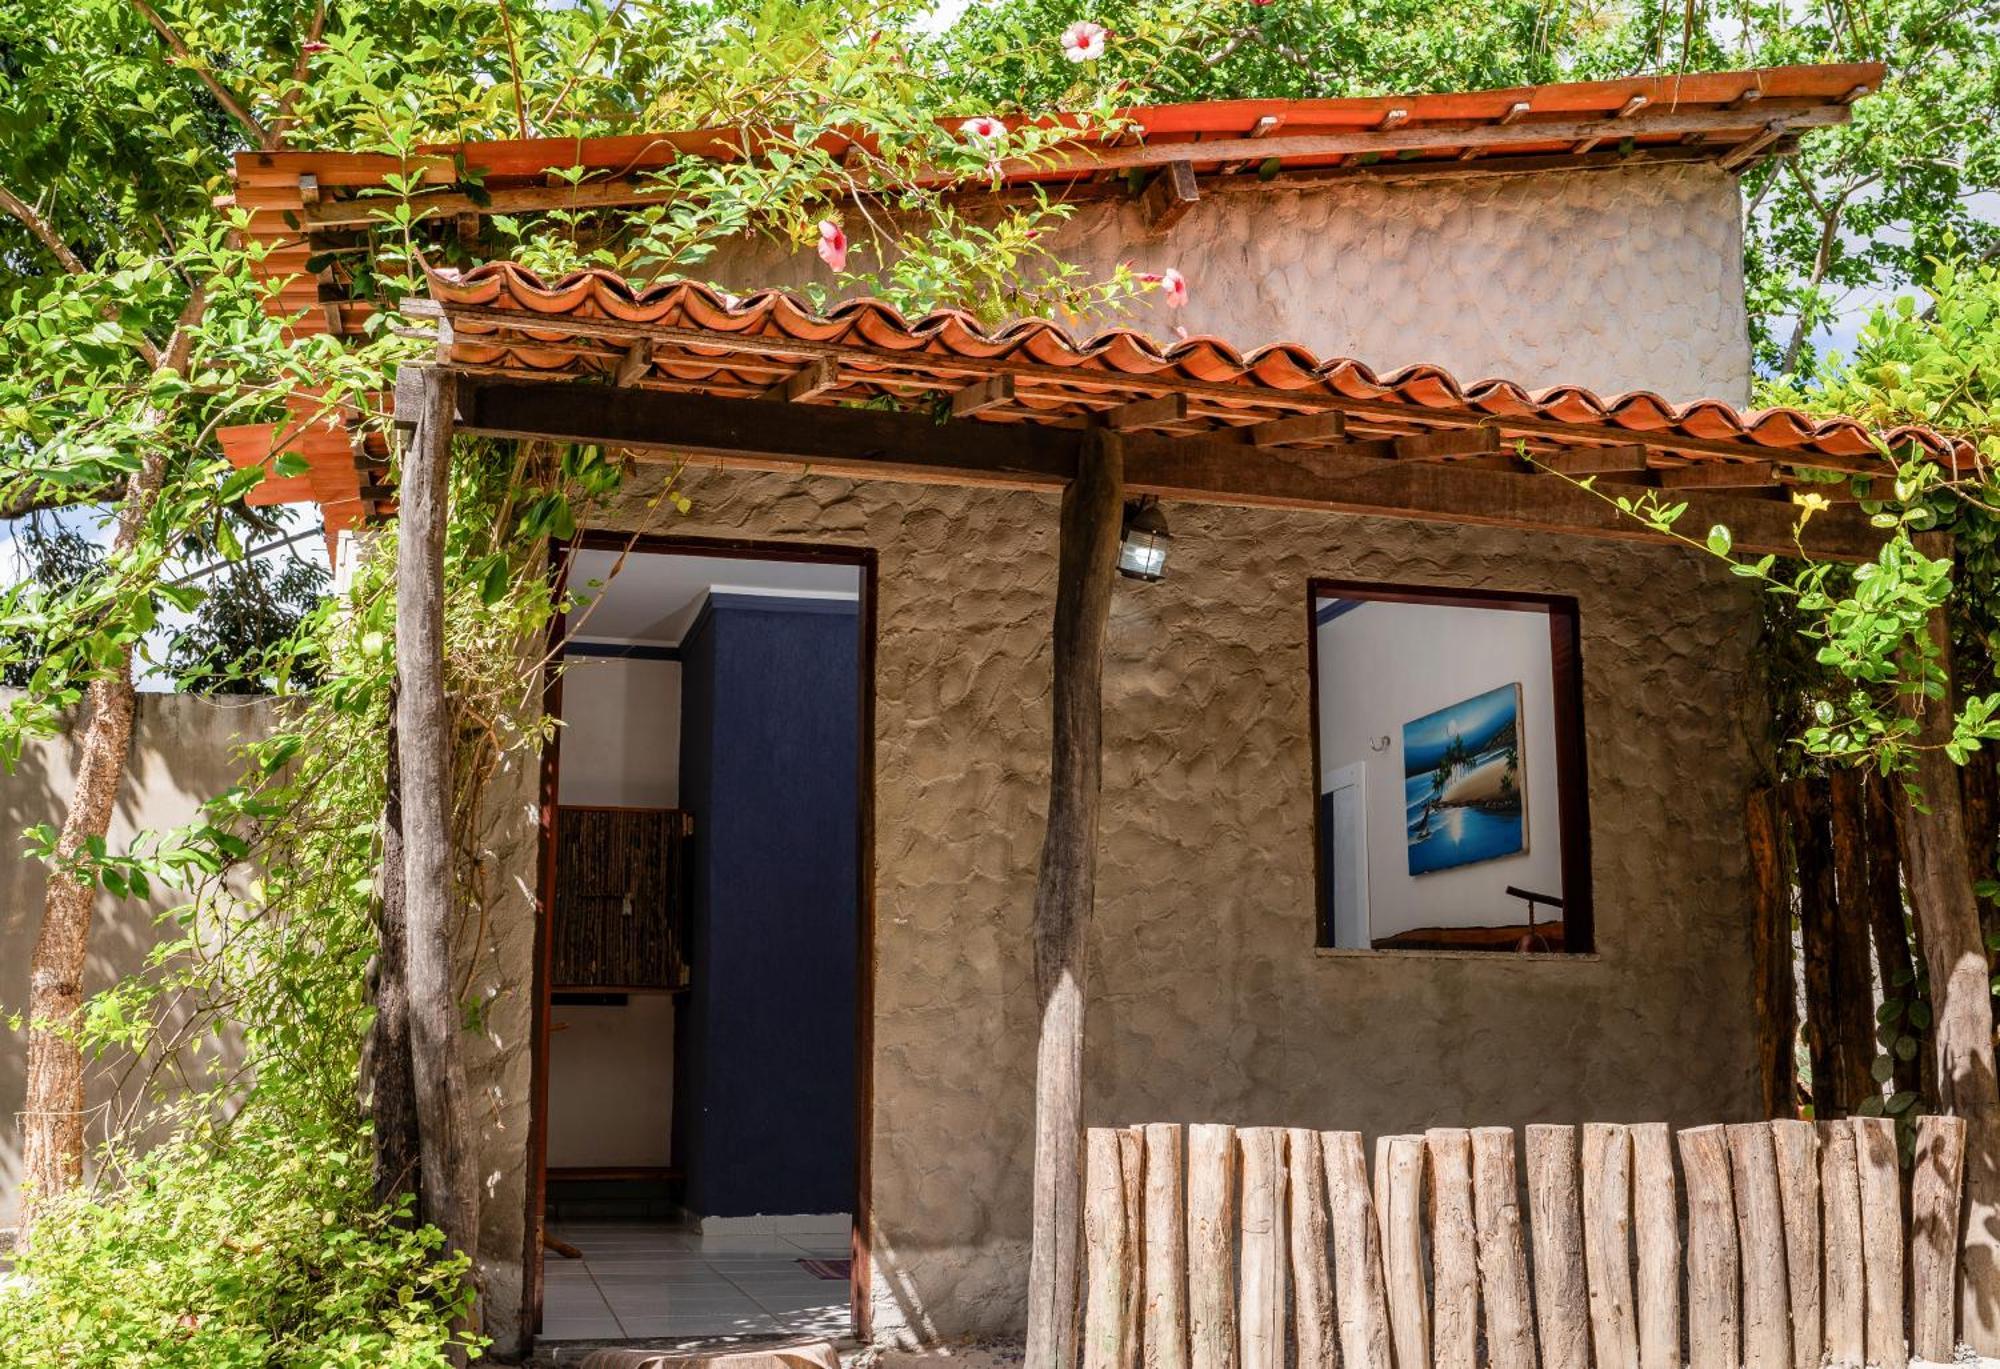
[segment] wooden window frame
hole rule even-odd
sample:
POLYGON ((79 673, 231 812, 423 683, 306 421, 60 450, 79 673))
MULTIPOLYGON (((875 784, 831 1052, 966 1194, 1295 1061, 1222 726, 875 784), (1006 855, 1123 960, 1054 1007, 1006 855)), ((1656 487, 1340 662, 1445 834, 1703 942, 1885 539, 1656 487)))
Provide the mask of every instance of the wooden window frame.
MULTIPOLYGON (((1331 911, 1324 898, 1319 803, 1321 765, 1320 676, 1317 611, 1318 600, 1328 597, 1397 603, 1539 613, 1547 617, 1550 632, 1557 786, 1557 823, 1561 844, 1563 956, 1592 954, 1596 949, 1591 874, 1589 795, 1579 606, 1574 596, 1498 589, 1405 584, 1315 577, 1307 580, 1306 608, 1310 750, 1309 792, 1312 796, 1313 880, 1315 947, 1335 950, 1331 911)), ((1382 954, 1442 954, 1423 950, 1394 951, 1368 947, 1339 949, 1382 954)), ((1470 953, 1505 955, 1501 952, 1475 951, 1470 953)))

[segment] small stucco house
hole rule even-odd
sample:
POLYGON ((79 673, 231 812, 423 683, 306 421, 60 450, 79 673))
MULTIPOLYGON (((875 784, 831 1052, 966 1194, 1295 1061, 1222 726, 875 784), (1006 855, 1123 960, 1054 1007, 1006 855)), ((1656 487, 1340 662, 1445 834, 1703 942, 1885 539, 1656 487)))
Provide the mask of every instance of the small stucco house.
MULTIPOLYGON (((464 1045, 478 1135, 483 1316, 503 1353, 535 1338, 786 1328, 786 1310, 747 1273, 711 1309, 597 1289, 577 1305, 568 1245, 590 1266, 720 1252, 831 1269, 835 1328, 889 1341, 1018 1334, 1027 1314, 1039 1056, 1050 1021, 1035 959, 1056 833, 1079 795, 1096 794, 1080 961, 1083 1122, 1214 1120, 1384 1132, 1550 1120, 1724 1120, 1761 1116, 1766 1061, 1744 801, 1771 763, 1755 588, 1614 507, 1605 491, 1689 503, 1688 527, 1728 523, 1743 548, 1791 548, 1800 470, 1866 471, 1876 449, 1857 425, 1751 412, 1739 176, 1846 114, 1880 70, 1840 66, 1400 98, 1217 104, 1134 111, 1139 137, 1022 171, 1077 204, 1055 251, 1084 267, 1182 271, 1187 306, 1068 326, 905 318, 865 300, 817 312, 787 293, 820 265, 752 242, 714 267, 733 295, 679 281, 643 288, 597 272, 550 281, 503 262, 434 277, 437 369, 457 431, 629 447, 642 464, 562 560, 578 599, 548 699, 563 723, 542 768, 509 776, 483 940, 460 937, 481 1027, 464 1045), (1068 489, 1114 449, 1119 576, 1067 600, 1068 489), (1101 738, 1069 736, 1064 625, 1101 610, 1101 738), (657 1248, 618 1232, 670 1228, 657 1248)), ((239 158, 239 190, 279 280, 362 215, 368 158, 280 152, 239 158)), ((546 202, 545 169, 580 161, 608 185, 644 166, 620 140, 454 148, 486 177, 477 205, 436 177, 444 217, 546 202)), ((269 479, 257 498, 316 500, 333 531, 362 528, 391 496, 336 429, 306 435, 309 475, 269 479)), ((357 328, 367 307, 308 275, 280 295, 302 331, 357 328)), ((1866 520, 1848 503, 1814 518, 1807 545, 1831 555, 1868 555, 1866 520)), ((226 435, 239 463, 269 459, 269 428, 226 435)))

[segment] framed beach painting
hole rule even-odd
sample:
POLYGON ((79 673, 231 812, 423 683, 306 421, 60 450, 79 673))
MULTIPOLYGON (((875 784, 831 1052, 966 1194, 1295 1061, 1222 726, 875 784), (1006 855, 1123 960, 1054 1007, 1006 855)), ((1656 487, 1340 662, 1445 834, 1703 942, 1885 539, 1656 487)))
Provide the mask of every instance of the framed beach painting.
POLYGON ((1517 682, 1489 690, 1403 724, 1408 871, 1413 876, 1484 862, 1527 851, 1525 765, 1521 748, 1521 685, 1517 682))

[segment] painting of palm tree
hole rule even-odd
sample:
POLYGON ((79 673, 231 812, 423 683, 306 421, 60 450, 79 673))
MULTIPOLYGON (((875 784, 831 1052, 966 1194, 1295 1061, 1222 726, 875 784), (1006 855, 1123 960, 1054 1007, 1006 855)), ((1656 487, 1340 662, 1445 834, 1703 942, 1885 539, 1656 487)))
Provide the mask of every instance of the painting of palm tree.
POLYGON ((1521 750, 1521 687, 1518 682, 1493 689, 1405 723, 1403 730, 1409 874, 1418 875, 1524 853, 1527 849, 1525 776, 1521 750))

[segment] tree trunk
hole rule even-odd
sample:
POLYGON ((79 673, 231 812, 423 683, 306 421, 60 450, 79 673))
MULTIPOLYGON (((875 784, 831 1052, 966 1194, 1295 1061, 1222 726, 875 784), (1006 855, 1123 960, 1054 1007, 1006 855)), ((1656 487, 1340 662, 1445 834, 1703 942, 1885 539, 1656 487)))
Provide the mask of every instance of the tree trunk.
POLYGON ((453 897, 451 828, 452 765, 444 676, 442 574, 456 377, 427 370, 420 383, 421 404, 413 437, 405 449, 399 494, 400 539, 397 572, 398 756, 401 772, 406 940, 404 961, 412 1068, 419 1124, 421 1215, 442 1230, 451 1248, 477 1256, 478 1200, 468 1093, 459 1047, 459 1005, 454 991, 449 938, 453 897))
MULTIPOLYGON (((1908 893, 1919 923, 1921 946, 1929 971, 1940 1104, 1968 1123, 1965 1163, 1966 1215, 1961 1294, 1962 1338, 1983 1356, 2000 1355, 2000 1084, 1996 1080, 1989 974, 1972 880, 1957 768, 1941 748, 1954 727, 1951 708, 1933 701, 1921 712, 1914 778, 1928 812, 1919 812, 1907 794, 1899 796, 1897 824, 1908 893)), ((1949 671, 1950 631, 1942 612, 1934 613, 1930 630, 1949 671)), ((1927 555, 1945 554, 1934 539, 1923 538, 1927 555)))
MULTIPOLYGON (((26 1237, 41 1210, 82 1179, 85 1095, 81 1049, 71 1035, 80 1014, 96 890, 94 885, 68 873, 68 866, 91 840, 106 836, 128 759, 135 707, 131 652, 126 649, 112 671, 92 681, 87 691, 87 718, 81 738, 73 794, 56 845, 55 866, 47 882, 42 920, 31 958, 26 1093, 23 1109, 21 1233, 26 1237)), ((167 453, 163 446, 149 449, 128 482, 111 550, 113 560, 133 550, 164 481, 167 453)))
MULTIPOLYGON (((1915 992, 1915 959, 1903 895, 1894 809, 1889 792, 1889 782, 1873 772, 1863 779, 1868 858, 1867 916, 1878 968, 1886 992, 1906 998, 1915 992)), ((1934 1034, 1929 1027, 1917 1028, 1905 1022, 1905 1030, 1916 1032, 1920 1044, 1913 1060, 1894 1059, 1894 1090, 1918 1093, 1928 1109, 1936 1104, 1934 1034)))
POLYGON ((1123 501, 1123 451, 1117 435, 1101 429, 1090 432, 1080 450, 1077 474, 1063 494, 1053 644, 1053 704, 1049 809, 1034 912, 1035 971, 1039 1010, 1032 1240, 1026 1360, 1040 1369, 1073 1369, 1076 1358, 1082 1059, 1084 1034, 1085 950, 1093 898, 1100 791, 1103 654, 1123 501))
POLYGON ((395 697, 391 697, 388 730, 386 797, 383 816, 381 872, 377 892, 378 946, 370 987, 375 1014, 364 1048, 363 1074, 373 1128, 375 1201, 386 1206, 419 1189, 421 1137, 411 1055, 406 972, 407 945, 403 829, 395 697))

